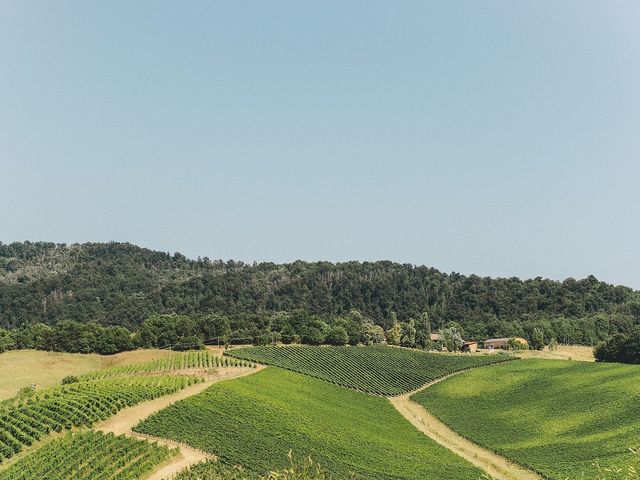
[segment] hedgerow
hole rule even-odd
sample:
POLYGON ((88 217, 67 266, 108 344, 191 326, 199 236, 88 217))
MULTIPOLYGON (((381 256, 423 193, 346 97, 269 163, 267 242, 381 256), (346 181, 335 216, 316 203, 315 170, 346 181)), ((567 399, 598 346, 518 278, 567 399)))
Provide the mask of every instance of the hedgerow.
POLYGON ((108 479, 129 480, 137 480, 154 469, 160 463, 177 454, 177 450, 158 445, 150 442, 137 440, 128 437, 89 431, 80 433, 70 433, 45 445, 27 456, 19 460, 0 473, 0 480, 32 480, 36 479, 59 480, 104 480, 108 479))
POLYGON ((224 367, 255 367, 255 363, 247 360, 221 356, 206 350, 192 351, 177 353, 164 358, 154 360, 125 366, 109 368, 90 372, 81 376, 79 380, 94 380, 128 375, 165 373, 177 370, 213 368, 224 367))
POLYGON ((523 360, 487 369, 476 369, 446 380, 411 397, 463 436, 518 463, 528 467, 551 479, 605 479, 632 478, 621 472, 629 461, 629 448, 640 446, 640 366, 545 360, 523 360))
POLYGON ((198 376, 148 376, 146 377, 114 379, 99 381, 80 382, 44 390, 35 394, 31 397, 13 404, 7 404, 0 408, 0 462, 11 457, 47 434, 81 426, 90 426, 113 415, 123 408, 148 400, 172 393, 201 380, 198 376))
POLYGON ((333 478, 349 478, 352 473, 370 479, 393 479, 422 480, 426 479, 477 480, 482 473, 469 463, 425 436, 402 417, 387 399, 350 390, 307 376, 274 367, 270 367, 252 375, 215 384, 200 394, 175 403, 146 419, 133 430, 138 432, 172 439, 216 455, 223 464, 243 466, 251 474, 260 475, 288 468, 287 454, 292 447, 300 457, 311 457, 333 474, 333 478))
POLYGON ((430 353, 407 349, 381 346, 354 347, 300 346, 266 346, 231 349, 225 354, 237 358, 275 366, 298 372, 336 384, 375 395, 390 396, 398 395, 414 390, 427 383, 452 373, 471 368, 503 362, 513 357, 502 355, 469 355, 430 353))

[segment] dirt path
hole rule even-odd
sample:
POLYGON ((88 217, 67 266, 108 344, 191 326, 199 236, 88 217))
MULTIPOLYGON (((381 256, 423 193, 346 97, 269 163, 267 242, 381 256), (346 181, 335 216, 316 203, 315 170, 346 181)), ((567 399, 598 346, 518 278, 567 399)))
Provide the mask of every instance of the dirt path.
POLYGON ((153 441, 173 448, 178 447, 181 453, 149 475, 145 480, 162 480, 171 478, 184 468, 209 459, 215 459, 215 456, 207 453, 167 439, 138 434, 132 430, 140 421, 178 401, 200 393, 215 383, 222 380, 236 378, 254 373, 265 367, 258 366, 257 368, 243 368, 237 367, 220 369, 218 374, 208 376, 204 382, 189 386, 173 394, 157 398, 125 409, 95 426, 94 430, 113 433, 117 435, 123 434, 141 439, 153 441))
POLYGON ((496 480, 544 480, 539 475, 515 464, 503 457, 479 446, 459 435, 431 414, 423 407, 417 403, 410 400, 410 396, 452 376, 464 372, 457 372, 430 383, 413 392, 395 397, 390 397, 389 400, 402 415, 417 428, 433 440, 480 468, 496 480))

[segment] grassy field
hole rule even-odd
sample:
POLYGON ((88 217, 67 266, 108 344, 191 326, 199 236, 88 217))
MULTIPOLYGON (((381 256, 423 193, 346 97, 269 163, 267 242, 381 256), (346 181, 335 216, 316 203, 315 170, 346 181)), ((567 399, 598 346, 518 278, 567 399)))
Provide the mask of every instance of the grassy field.
POLYGON ((563 360, 571 360, 591 362, 595 362, 595 358, 593 354, 593 347, 588 346, 568 345, 559 345, 556 350, 549 350, 547 346, 543 351, 533 350, 528 350, 514 351, 513 354, 520 358, 537 358, 563 360))
POLYGON ((139 350, 108 356, 47 352, 32 350, 19 350, 0 354, 0 400, 10 398, 21 388, 35 383, 39 389, 58 384, 66 375, 81 375, 94 370, 129 365, 136 363, 165 357, 173 353, 162 350, 139 350))
POLYGON ((360 347, 335 347, 323 346, 319 347, 298 345, 296 346, 269 346, 234 349, 226 353, 235 357, 284 368, 301 373, 349 388, 377 395, 392 396, 412 391, 429 382, 455 372, 466 369, 506 361, 512 358, 504 355, 485 355, 428 353, 407 349, 382 346, 360 347))
POLYGON ((446 380, 414 395, 412 399, 418 402, 462 435, 521 464, 529 467, 552 479, 579 478, 595 478, 586 472, 593 472, 593 464, 596 460, 602 465, 622 465, 629 461, 629 447, 640 447, 640 366, 531 359, 512 362, 487 369, 472 370, 446 380))
POLYGON ((347 478, 350 471, 371 479, 479 479, 481 471, 429 439, 408 423, 386 399, 349 390, 303 375, 272 367, 250 376, 213 385, 201 394, 176 403, 143 421, 135 431, 174 439, 217 455, 226 463, 239 464, 256 473, 283 468, 288 464, 287 455, 291 448, 297 456, 310 455, 339 478, 347 478))

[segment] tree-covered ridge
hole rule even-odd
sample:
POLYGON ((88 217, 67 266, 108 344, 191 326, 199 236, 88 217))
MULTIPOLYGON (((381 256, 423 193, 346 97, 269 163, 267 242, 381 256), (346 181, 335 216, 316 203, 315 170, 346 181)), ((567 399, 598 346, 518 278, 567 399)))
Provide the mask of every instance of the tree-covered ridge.
POLYGON ((0 326, 9 327, 38 322, 55 323, 61 320, 94 321, 104 325, 121 325, 133 329, 154 314, 174 312, 189 315, 219 313, 237 318, 250 315, 303 310, 316 315, 341 316, 355 309, 386 329, 390 327, 393 311, 402 322, 428 312, 435 329, 455 320, 469 333, 480 335, 509 329, 519 335, 518 328, 532 319, 570 319, 573 323, 565 328, 567 340, 586 341, 593 333, 574 338, 572 331, 582 331, 584 323, 590 331, 612 333, 627 329, 640 320, 640 293, 627 287, 607 284, 591 276, 582 280, 568 279, 562 282, 545 279, 492 278, 443 273, 433 268, 382 261, 378 262, 312 263, 299 261, 288 264, 227 262, 205 259, 191 260, 178 253, 172 255, 121 243, 70 245, 24 242, 0 246, 0 326))

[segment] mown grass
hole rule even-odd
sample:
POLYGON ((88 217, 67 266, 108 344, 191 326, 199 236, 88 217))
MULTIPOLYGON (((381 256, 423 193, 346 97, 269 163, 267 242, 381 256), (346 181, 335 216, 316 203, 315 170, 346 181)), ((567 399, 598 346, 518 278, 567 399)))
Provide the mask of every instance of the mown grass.
POLYGON ((629 461, 629 447, 640 446, 640 366, 545 360, 521 360, 485 369, 472 370, 444 381, 416 394, 412 398, 464 436, 552 479, 592 478, 593 464, 622 466, 629 461))
POLYGON ((296 456, 310 456, 338 478, 348 478, 351 472, 369 479, 479 479, 481 471, 429 439, 407 422, 386 399, 349 390, 306 376, 272 367, 250 376, 216 384, 200 394, 176 403, 143 421, 135 430, 144 433, 173 439, 217 455, 224 463, 243 465, 248 471, 259 474, 287 467, 287 455, 291 449, 296 456))

